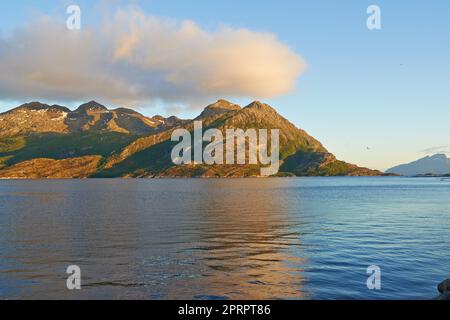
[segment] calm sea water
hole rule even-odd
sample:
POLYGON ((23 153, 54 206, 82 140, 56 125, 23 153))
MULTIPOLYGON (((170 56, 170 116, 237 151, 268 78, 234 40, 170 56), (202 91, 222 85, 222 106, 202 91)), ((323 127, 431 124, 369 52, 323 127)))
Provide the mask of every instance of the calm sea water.
POLYGON ((436 295, 436 285, 450 275, 450 180, 385 177, 381 178, 314 178, 280 179, 180 180, 71 180, 45 181, 0 181, 0 299, 50 299, 281 299, 429 299, 436 295), (82 291, 66 290, 66 267, 77 264, 82 269, 82 291), (375 264, 381 268, 381 290, 373 291, 366 289, 367 267, 375 264))

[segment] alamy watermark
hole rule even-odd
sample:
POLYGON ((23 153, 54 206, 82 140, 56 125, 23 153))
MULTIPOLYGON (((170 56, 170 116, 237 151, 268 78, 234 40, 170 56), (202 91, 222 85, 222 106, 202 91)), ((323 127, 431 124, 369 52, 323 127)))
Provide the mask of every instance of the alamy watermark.
POLYGON ((381 25, 381 9, 379 6, 375 5, 370 5, 367 9, 367 14, 369 14, 369 16, 366 23, 368 29, 371 30, 381 30, 382 26, 381 25))
MULTIPOLYGON (((369 30, 381 30, 382 27, 381 22, 381 9, 379 5, 372 4, 367 8, 366 12, 369 16, 366 21, 366 25, 369 30)), ((67 7, 66 12, 69 16, 66 21, 67 29, 72 30, 81 30, 81 9, 79 5, 73 4, 67 7)))
POLYGON ((212 165, 216 164, 220 165, 224 164, 231 165, 237 164, 241 165, 250 164, 256 165, 259 164, 268 166, 260 169, 261 176, 269 176, 277 174, 279 170, 280 153, 279 142, 279 129, 274 129, 270 130, 270 156, 268 151, 269 143, 267 129, 248 129, 245 131, 241 129, 225 129, 225 139, 221 130, 217 129, 208 129, 203 134, 203 126, 201 121, 194 121, 194 126, 193 139, 190 131, 186 129, 177 129, 173 131, 171 141, 180 141, 172 150, 171 157, 173 163, 177 165, 186 164, 203 164, 212 165), (203 142, 209 142, 209 143, 203 150, 203 142))
POLYGON ((371 274, 368 278, 366 283, 369 290, 381 290, 381 268, 376 265, 372 265, 367 268, 367 274, 371 274))
POLYGON ((66 21, 66 25, 67 29, 72 30, 80 30, 81 28, 81 8, 77 5, 70 5, 69 7, 68 5, 66 12, 69 16, 66 21))
POLYGON ((76 265, 72 265, 67 268, 66 273, 70 275, 69 276, 66 281, 66 285, 68 290, 81 290, 81 268, 76 265))

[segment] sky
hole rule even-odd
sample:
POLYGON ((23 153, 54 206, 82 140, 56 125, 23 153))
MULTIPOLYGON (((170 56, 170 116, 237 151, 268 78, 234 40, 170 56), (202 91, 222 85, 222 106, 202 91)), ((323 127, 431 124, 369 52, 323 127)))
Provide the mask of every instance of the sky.
POLYGON ((413 0, 407 1, 356 0, 338 1, 315 0, 241 1, 174 0, 126 1, 2 0, 0 15, 0 112, 32 100, 62 104, 74 108, 86 100, 94 99, 109 106, 130 106, 147 115, 176 115, 190 119, 209 103, 224 98, 245 106, 255 99, 271 104, 285 117, 323 143, 328 150, 344 161, 382 170, 438 152, 450 153, 450 38, 450 2, 413 0), (81 7, 81 30, 75 31, 66 29, 67 7, 73 3, 81 7), (369 30, 366 24, 369 5, 377 5, 381 10, 381 30, 369 30))

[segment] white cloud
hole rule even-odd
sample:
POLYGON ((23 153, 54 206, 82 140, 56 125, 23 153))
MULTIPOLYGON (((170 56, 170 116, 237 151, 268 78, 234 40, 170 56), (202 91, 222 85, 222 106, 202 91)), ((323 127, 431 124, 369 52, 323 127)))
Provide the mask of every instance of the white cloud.
POLYGON ((80 31, 67 30, 64 23, 48 17, 43 17, 16 31, 8 37, 0 39, 0 96, 4 99, 39 99, 73 101, 97 99, 126 104, 151 102, 157 100, 167 102, 181 102, 186 103, 221 97, 235 97, 270 98, 290 92, 294 87, 295 81, 306 68, 305 62, 272 34, 254 32, 246 29, 234 29, 225 27, 213 32, 205 31, 193 21, 177 21, 149 16, 134 7, 117 11, 112 17, 104 19, 99 30, 84 28, 80 31))
POLYGON ((439 154, 450 154, 450 145, 446 145, 442 146, 432 147, 422 150, 422 152, 428 155, 439 154))

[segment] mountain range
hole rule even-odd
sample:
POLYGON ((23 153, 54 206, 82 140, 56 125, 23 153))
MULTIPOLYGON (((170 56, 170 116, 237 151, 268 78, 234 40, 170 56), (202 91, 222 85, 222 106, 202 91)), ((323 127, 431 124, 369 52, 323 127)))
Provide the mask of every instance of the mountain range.
POLYGON ((387 170, 386 173, 398 174, 406 176, 429 175, 445 175, 450 174, 450 159, 447 158, 446 154, 436 154, 434 155, 425 157, 407 164, 403 164, 392 168, 387 170))
POLYGON ((63 106, 45 104, 37 102, 28 103, 0 114, 0 178, 56 178, 121 177, 243 177, 259 176, 260 165, 174 165, 171 160, 171 151, 176 143, 171 141, 171 135, 174 129, 182 128, 192 131, 194 120, 202 121, 204 130, 214 127, 223 131, 228 128, 252 129, 280 129, 280 151, 281 167, 278 176, 377 176, 383 173, 340 161, 319 142, 303 130, 297 128, 269 105, 256 101, 243 108, 225 100, 220 100, 205 108, 197 118, 189 120, 180 119, 174 116, 167 118, 161 116, 147 117, 133 110, 124 108, 110 109, 94 101, 86 103, 73 111, 63 106))

